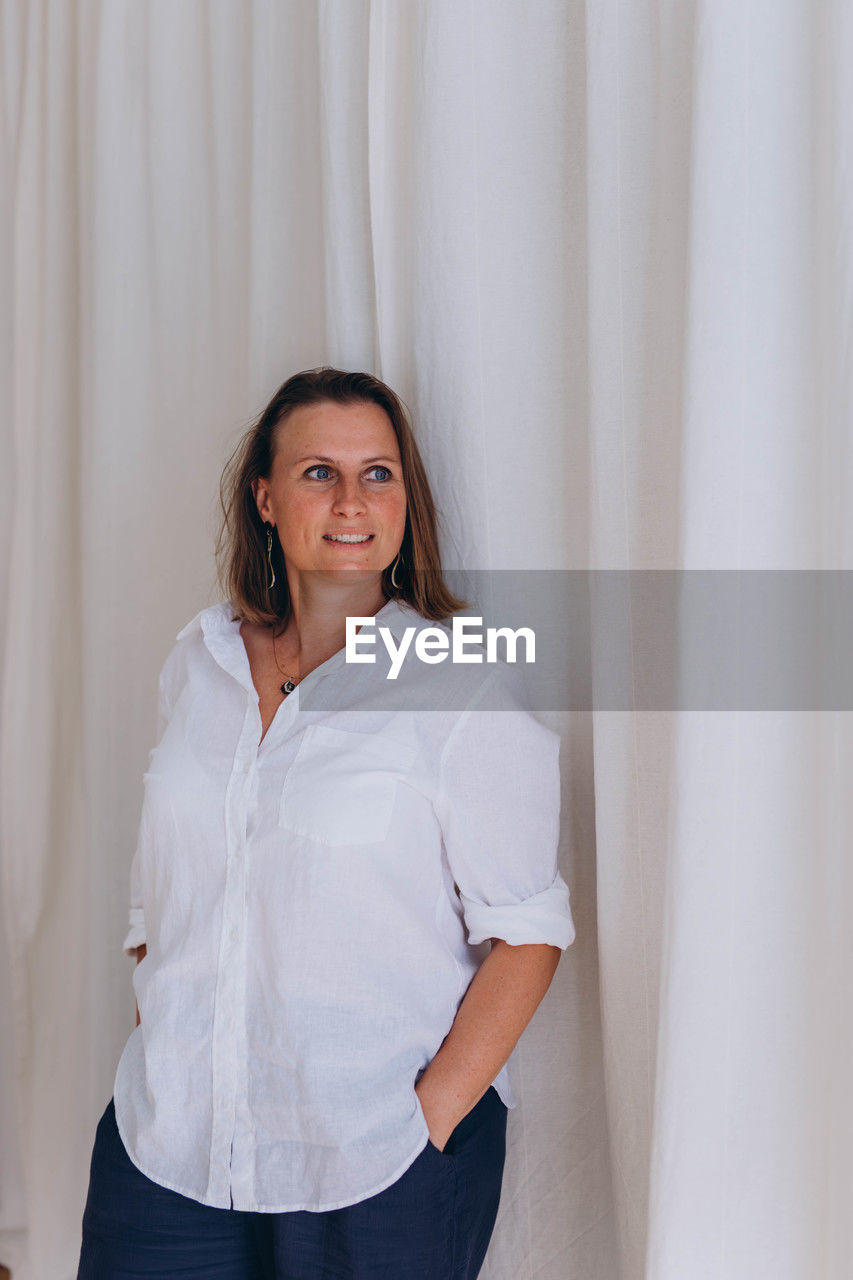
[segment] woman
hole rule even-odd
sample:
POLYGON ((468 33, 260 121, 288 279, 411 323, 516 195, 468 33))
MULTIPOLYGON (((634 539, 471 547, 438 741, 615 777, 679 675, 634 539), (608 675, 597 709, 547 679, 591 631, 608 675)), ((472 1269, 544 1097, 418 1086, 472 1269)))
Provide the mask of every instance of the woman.
POLYGON ((425 661, 411 629, 436 643, 450 634, 442 621, 464 606, 441 580, 434 502, 403 405, 387 385, 368 375, 322 368, 285 381, 239 447, 222 480, 224 519, 217 548, 226 601, 202 610, 180 631, 160 673, 158 742, 150 753, 138 842, 131 868, 130 928, 123 949, 136 956, 137 1025, 124 1047, 93 1149, 78 1280, 174 1275, 225 1278, 472 1280, 480 1270, 497 1214, 504 1163, 507 1108, 516 1105, 505 1065, 574 935, 567 888, 557 870, 559 738, 532 717, 513 666, 425 661), (347 617, 364 660, 349 660, 347 617), (406 653, 391 681, 391 652, 406 653))

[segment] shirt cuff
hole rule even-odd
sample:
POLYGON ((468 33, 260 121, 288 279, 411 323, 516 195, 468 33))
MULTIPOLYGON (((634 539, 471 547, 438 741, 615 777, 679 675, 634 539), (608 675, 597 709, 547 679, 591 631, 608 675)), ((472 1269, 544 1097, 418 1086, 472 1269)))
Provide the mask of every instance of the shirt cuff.
POLYGON ((500 938, 512 945, 536 944, 541 943, 555 945, 564 951, 575 939, 575 929, 571 913, 568 887, 558 874, 553 883, 546 889, 525 899, 505 905, 492 906, 469 898, 460 892, 469 944, 475 945, 489 938, 500 938))
POLYGON ((143 908, 131 908, 129 913, 130 929, 122 945, 122 950, 126 954, 135 956, 136 947, 146 943, 147 937, 143 912, 143 908))

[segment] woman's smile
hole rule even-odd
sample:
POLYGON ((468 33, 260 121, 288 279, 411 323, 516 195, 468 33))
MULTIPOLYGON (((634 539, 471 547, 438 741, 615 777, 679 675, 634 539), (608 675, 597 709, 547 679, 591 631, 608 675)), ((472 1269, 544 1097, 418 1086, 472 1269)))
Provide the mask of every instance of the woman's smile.
POLYGON ((339 533, 337 534, 324 534, 322 538, 334 545, 349 546, 368 545, 373 539, 375 535, 360 533, 339 533))

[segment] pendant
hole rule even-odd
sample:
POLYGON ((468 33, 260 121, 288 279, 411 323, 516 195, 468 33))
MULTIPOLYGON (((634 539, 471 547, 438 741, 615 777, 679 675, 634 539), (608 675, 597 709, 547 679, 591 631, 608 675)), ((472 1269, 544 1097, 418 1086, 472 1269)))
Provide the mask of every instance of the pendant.
POLYGON ((280 687, 282 693, 286 695, 293 691, 297 687, 295 682, 288 678, 280 687))

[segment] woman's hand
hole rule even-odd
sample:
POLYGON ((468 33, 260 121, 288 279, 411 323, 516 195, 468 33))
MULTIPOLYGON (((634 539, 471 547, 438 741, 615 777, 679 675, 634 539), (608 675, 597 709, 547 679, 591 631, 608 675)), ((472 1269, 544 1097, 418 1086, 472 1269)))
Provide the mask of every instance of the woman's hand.
POLYGON ((501 1069, 549 987, 559 960, 562 949, 548 944, 510 944, 500 939, 492 939, 492 948, 476 972, 458 1008, 451 1028, 415 1086, 433 1143, 442 1151, 452 1131, 480 1100, 501 1069))
MULTIPOLYGON (((136 951, 137 957, 137 963, 138 965, 147 953, 147 944, 143 943, 138 946, 136 951)), ((136 1011, 136 1026, 140 1026, 140 1016, 137 1004, 136 1011)))
POLYGON ((428 1090, 422 1091, 420 1087, 422 1081, 418 1080, 415 1087, 428 1127, 430 1141, 442 1152, 455 1126, 448 1117, 441 1117, 440 1108, 435 1105, 435 1100, 428 1097, 428 1090))

